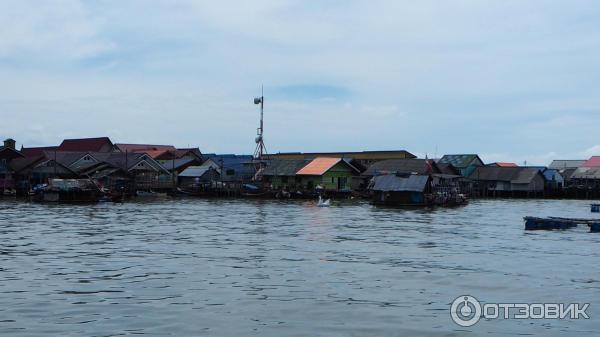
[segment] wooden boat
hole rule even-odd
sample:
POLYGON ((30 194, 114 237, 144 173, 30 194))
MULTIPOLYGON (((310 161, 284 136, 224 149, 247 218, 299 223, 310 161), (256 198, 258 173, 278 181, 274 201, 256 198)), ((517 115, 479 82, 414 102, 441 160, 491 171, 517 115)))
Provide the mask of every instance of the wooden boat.
POLYGON ((545 218, 537 217, 531 217, 527 216, 529 217, 524 217, 525 223, 525 230, 562 230, 575 227, 580 224, 584 224, 590 226, 590 231, 594 232, 595 230, 600 231, 600 219, 584 219, 572 218, 550 217, 545 218))

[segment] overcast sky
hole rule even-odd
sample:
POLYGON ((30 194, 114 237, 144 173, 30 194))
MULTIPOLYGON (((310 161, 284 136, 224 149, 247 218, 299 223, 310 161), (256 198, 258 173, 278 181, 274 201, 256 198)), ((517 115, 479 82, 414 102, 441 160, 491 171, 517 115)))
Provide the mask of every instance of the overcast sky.
POLYGON ((265 138, 268 152, 403 149, 429 158, 447 153, 479 153, 485 161, 509 161, 545 164, 556 158, 585 158, 600 151, 600 5, 597 1, 282 1, 195 1, 9 0, 0 2, 0 137, 11 137, 28 146, 58 144, 63 138, 109 136, 114 142, 136 142, 199 146, 203 152, 253 153, 259 110, 251 101, 265 84, 265 138))

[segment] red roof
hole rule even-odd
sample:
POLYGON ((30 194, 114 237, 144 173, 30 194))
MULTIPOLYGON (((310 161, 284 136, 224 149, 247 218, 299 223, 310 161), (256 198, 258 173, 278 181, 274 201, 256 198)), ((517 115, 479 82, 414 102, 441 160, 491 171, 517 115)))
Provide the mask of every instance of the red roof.
POLYGON ((153 150, 143 151, 139 150, 141 151, 131 151, 129 152, 138 153, 145 153, 147 154, 154 159, 168 159, 174 157, 174 152, 167 150, 153 150), (159 158, 162 157, 164 158, 159 158))
POLYGON ((517 167, 519 166, 515 163, 507 162, 496 162, 495 164, 499 167, 517 167))
POLYGON ((43 155, 44 151, 53 151, 58 150, 58 146, 49 146, 45 147, 30 147, 28 148, 22 147, 20 151, 25 157, 39 157, 43 155))
POLYGON ((341 158, 337 158, 317 157, 301 169, 295 174, 300 175, 322 175, 342 160, 341 158))
POLYGON ((585 162, 582 166, 585 167, 600 167, 600 156, 592 156, 590 159, 585 162))
POLYGON ((144 152, 148 153, 148 151, 171 151, 175 152, 177 149, 172 145, 163 145, 141 144, 122 144, 120 143, 115 145, 120 151, 125 152, 144 152))
POLYGON ((113 144, 108 137, 99 137, 97 138, 92 138, 70 139, 65 139, 58 148, 57 151, 84 152, 88 151, 91 152, 112 152, 113 144))

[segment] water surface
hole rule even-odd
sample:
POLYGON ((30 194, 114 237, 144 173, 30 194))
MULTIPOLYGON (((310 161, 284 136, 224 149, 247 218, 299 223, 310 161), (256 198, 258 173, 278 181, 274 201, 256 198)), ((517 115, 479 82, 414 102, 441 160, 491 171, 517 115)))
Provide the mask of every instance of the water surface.
POLYGON ((553 232, 524 232, 522 217, 528 215, 591 217, 588 201, 476 200, 466 207, 432 210, 381 208, 361 202, 335 203, 331 208, 316 208, 314 202, 289 202, 240 200, 167 199, 162 201, 87 205, 55 205, 0 201, 0 336, 119 336, 123 335, 178 336, 494 336, 512 335, 593 336, 600 327, 600 234, 588 233, 585 227, 553 232), (487 302, 590 302, 590 320, 489 320, 464 329, 450 320, 449 306, 454 298, 467 293, 487 302))

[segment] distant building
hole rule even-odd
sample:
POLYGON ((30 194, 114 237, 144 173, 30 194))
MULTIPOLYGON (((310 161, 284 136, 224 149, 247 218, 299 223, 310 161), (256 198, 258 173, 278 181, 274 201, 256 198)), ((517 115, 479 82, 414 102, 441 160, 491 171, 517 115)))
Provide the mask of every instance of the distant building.
POLYGON ((577 188, 594 189, 600 189, 600 156, 593 156, 587 160, 570 175, 569 182, 569 186, 577 188))
POLYGON ((108 137, 97 137, 95 138, 66 139, 58 146, 30 147, 21 147, 21 153, 26 157, 40 157, 45 151, 68 152, 110 152, 119 151, 108 137))
POLYGON ((459 170, 451 164, 449 163, 441 163, 438 161, 439 162, 436 162, 437 167, 438 167, 442 174, 452 175, 456 175, 460 176, 461 175, 459 170))
POLYGON ((581 167, 587 161, 585 160, 553 160, 549 166, 547 168, 560 170, 567 169, 575 169, 581 167))
POLYGON ((379 175, 392 174, 413 174, 428 175, 438 173, 442 173, 435 161, 424 159, 387 159, 389 160, 384 160, 374 163, 364 172, 361 175, 370 177, 379 175))
POLYGON ((469 177, 476 185, 475 189, 479 191, 482 196, 502 196, 517 195, 525 193, 543 193, 546 181, 543 175, 538 168, 522 167, 498 167, 484 166, 482 167, 476 167, 472 172, 469 177))
POLYGON ((137 153, 146 153, 156 160, 168 160, 179 159, 185 157, 193 157, 200 161, 203 160, 202 154, 199 148, 183 148, 179 149, 172 145, 137 144, 131 144, 117 143, 115 145, 118 150, 122 152, 137 153))
POLYGON ((587 161, 585 160, 553 160, 547 168, 552 169, 558 170, 564 181, 564 185, 568 185, 570 180, 573 173, 587 161))
POLYGON ((500 167, 519 167, 516 163, 508 162, 495 162, 493 163, 488 164, 485 166, 500 167))
POLYGON ((60 144, 56 150, 60 152, 112 152, 116 151, 115 145, 112 142, 108 137, 99 137, 95 138, 88 138, 70 139, 66 139, 60 144))
POLYGON ((228 183, 243 183, 252 181, 256 170, 253 164, 253 155, 219 154, 204 154, 203 157, 206 161, 201 165, 206 166, 210 166, 216 168, 220 174, 220 181, 228 183))
POLYGON ((372 164, 379 161, 389 159, 395 159, 416 158, 416 156, 409 152, 404 150, 391 150, 389 151, 366 151, 344 152, 317 152, 299 153, 301 152, 293 153, 277 153, 268 155, 267 158, 288 159, 307 159, 311 160, 318 157, 339 158, 344 158, 353 160, 357 162, 355 166, 359 165, 367 168, 372 164))
POLYGON ((478 167, 484 166, 484 164, 477 154, 451 154, 449 155, 445 155, 437 162, 443 164, 450 164, 454 166, 459 172, 462 176, 466 177, 470 176, 473 171, 478 167))
POLYGON ((16 159, 25 157, 20 151, 16 150, 16 142, 12 139, 8 139, 4 140, 3 145, 4 146, 0 146, 0 193, 7 189, 11 189, 15 188, 13 176, 13 171, 10 166, 11 162, 16 159))
POLYGON ((33 185, 45 183, 51 178, 102 178, 107 181, 122 179, 126 176, 132 183, 132 189, 156 189, 171 188, 173 184, 170 172, 162 167, 162 165, 144 153, 100 152, 77 152, 43 151, 39 156, 22 158, 13 161, 12 166, 21 183, 33 185))
POLYGON ((191 191, 207 189, 214 185, 220 181, 220 169, 209 163, 205 163, 199 166, 189 166, 178 175, 178 180, 179 186, 191 191))

